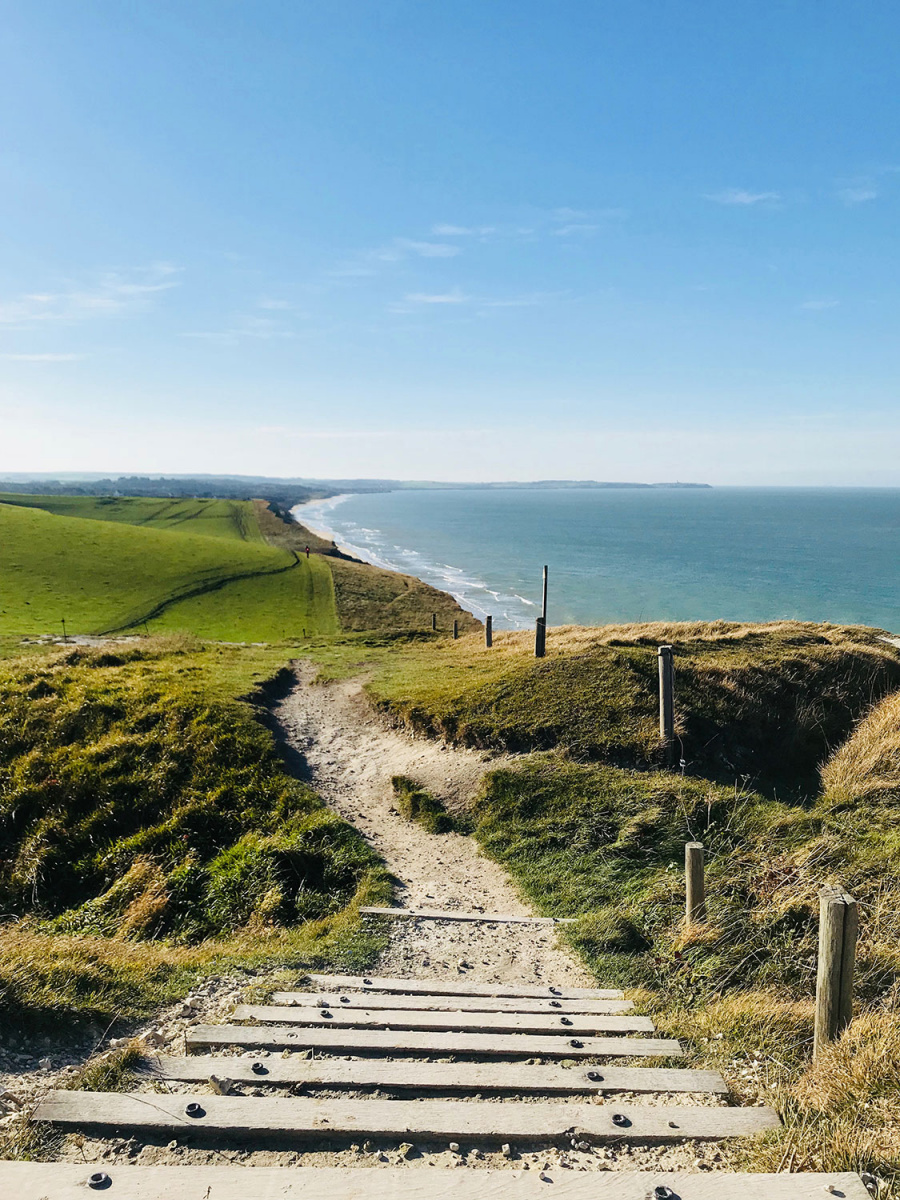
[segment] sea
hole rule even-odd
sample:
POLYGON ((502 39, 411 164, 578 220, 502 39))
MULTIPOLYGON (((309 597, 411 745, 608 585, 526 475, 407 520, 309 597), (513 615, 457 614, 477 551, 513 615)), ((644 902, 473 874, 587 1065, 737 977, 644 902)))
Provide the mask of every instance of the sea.
POLYGON ((893 632, 900 629, 900 489, 716 488, 515 489, 410 490, 338 496, 295 507, 295 517, 365 561, 414 575, 454 596, 460 605, 482 619, 491 613, 496 628, 527 628, 540 613, 543 565, 549 568, 548 625, 670 620, 769 620, 786 618, 877 626, 893 632))

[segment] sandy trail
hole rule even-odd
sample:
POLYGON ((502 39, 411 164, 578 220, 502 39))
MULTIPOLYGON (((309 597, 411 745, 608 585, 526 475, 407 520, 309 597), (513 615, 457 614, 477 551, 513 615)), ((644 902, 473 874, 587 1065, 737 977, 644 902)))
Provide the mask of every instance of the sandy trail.
MULTIPOLYGON (((383 858, 398 881, 397 906, 527 915, 531 913, 500 866, 482 856, 474 839, 453 833, 434 836, 401 816, 393 806, 391 776, 408 774, 457 812, 467 804, 485 772, 507 760, 414 737, 389 726, 370 706, 359 680, 317 685, 314 668, 306 664, 297 669, 297 685, 272 711, 288 746, 300 754, 310 783, 333 809, 356 826, 383 858)), ((422 921, 392 921, 391 945, 373 972, 436 979, 461 974, 480 982, 562 983, 589 986, 594 983, 568 953, 558 948, 553 930, 538 926, 422 921)))

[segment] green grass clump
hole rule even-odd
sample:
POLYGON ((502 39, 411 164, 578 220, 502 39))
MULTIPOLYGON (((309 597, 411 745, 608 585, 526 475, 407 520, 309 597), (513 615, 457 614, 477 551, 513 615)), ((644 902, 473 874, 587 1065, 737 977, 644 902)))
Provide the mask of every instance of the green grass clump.
POLYGON ((439 799, 430 793, 409 777, 398 775, 392 778, 392 786, 398 809, 407 820, 415 821, 430 833, 437 834, 453 831, 456 827, 454 819, 439 799))
POLYGON ((128 1046, 96 1056, 87 1062, 68 1084, 68 1090, 103 1092, 126 1092, 134 1088, 138 1080, 137 1072, 145 1057, 145 1049, 139 1042, 132 1042, 128 1046))

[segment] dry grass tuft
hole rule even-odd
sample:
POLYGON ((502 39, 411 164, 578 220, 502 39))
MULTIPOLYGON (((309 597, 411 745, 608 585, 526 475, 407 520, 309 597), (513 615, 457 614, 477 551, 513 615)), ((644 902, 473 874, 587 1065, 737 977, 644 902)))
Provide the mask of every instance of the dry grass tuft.
POLYGON ((841 746, 824 767, 821 774, 823 787, 830 800, 835 803, 849 803, 861 801, 879 801, 900 796, 900 692, 895 692, 876 704, 867 717, 858 724, 851 737, 841 746))

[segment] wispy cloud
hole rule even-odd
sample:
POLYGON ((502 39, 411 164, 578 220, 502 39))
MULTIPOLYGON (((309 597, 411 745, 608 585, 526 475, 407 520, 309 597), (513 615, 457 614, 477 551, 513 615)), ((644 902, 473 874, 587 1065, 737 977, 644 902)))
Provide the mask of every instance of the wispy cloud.
POLYGON ((294 306, 290 301, 264 296, 257 300, 256 306, 261 309, 275 311, 289 311, 293 310, 294 306))
POLYGON ((0 358, 5 361, 30 362, 66 362, 79 361, 85 358, 85 354, 71 353, 1 353, 0 358))
POLYGON ((231 344, 247 339, 267 341, 280 340, 292 340, 298 335, 282 321, 250 315, 242 315, 234 318, 230 325, 220 330, 183 332, 180 336, 186 338, 231 344))
POLYGON ((22 328, 46 322, 76 322, 99 317, 106 317, 145 308, 154 295, 180 286, 176 277, 181 269, 169 263, 156 263, 148 267, 122 271, 111 271, 101 274, 93 284, 72 286, 56 291, 26 293, 13 300, 0 303, 0 325, 10 328, 22 328))
POLYGON ((553 230, 552 231, 553 236, 562 237, 566 237, 577 235, 588 236, 598 231, 600 227, 599 224, 580 222, 567 224, 553 230))
POLYGON ((851 207, 874 200, 879 196, 878 188, 871 182, 861 181, 854 184, 842 187, 837 191, 837 196, 845 206, 851 207))
POLYGON ((481 309, 523 308, 538 306, 560 298, 568 293, 562 292, 533 292, 514 296, 495 298, 484 298, 476 301, 481 309))
POLYGON ((339 264, 327 273, 333 278, 362 278, 374 276, 384 269, 385 265, 396 264, 413 257, 432 259, 457 257, 461 252, 460 246, 449 243, 398 237, 386 244, 360 253, 339 264))
POLYGON ((404 238, 397 238, 394 243, 394 247, 425 258, 441 258, 454 257, 461 252, 458 246, 446 243, 438 243, 427 241, 420 241, 404 238))
POLYGON ((609 207, 591 210, 581 210, 564 207, 553 210, 550 217, 551 223, 555 226, 549 230, 552 236, 564 238, 573 237, 588 237, 599 231, 603 224, 611 220, 618 220, 627 217, 627 210, 620 207, 609 207))
POLYGON ((803 310, 812 311, 819 311, 836 308, 840 302, 836 299, 822 298, 824 299, 811 299, 801 303, 799 307, 803 310))
POLYGON ((704 198, 715 203, 726 205, 750 207, 761 204, 775 204, 781 200, 781 193, 774 191, 753 192, 737 188, 728 188, 717 193, 705 194, 704 198))
POLYGON ((413 312, 417 306, 426 305, 446 306, 451 305, 470 305, 477 315, 486 315, 489 310, 533 307, 547 303, 566 294, 562 292, 534 292, 515 295, 496 297, 472 295, 457 288, 448 292, 436 293, 409 293, 400 301, 390 306, 390 312, 402 314, 413 312))
POLYGON ((432 233, 437 236, 446 237, 483 237, 493 234, 497 231, 495 226, 477 226, 469 227, 451 224, 438 223, 432 227, 432 233))
POLYGON ((404 296, 405 303, 412 304, 439 305, 468 303, 472 298, 458 289, 454 289, 448 292, 438 293, 411 293, 404 296))

